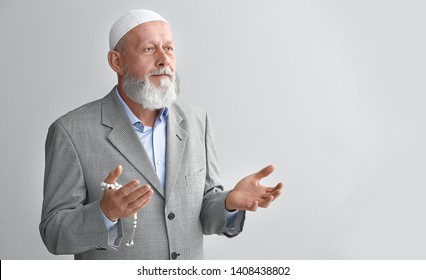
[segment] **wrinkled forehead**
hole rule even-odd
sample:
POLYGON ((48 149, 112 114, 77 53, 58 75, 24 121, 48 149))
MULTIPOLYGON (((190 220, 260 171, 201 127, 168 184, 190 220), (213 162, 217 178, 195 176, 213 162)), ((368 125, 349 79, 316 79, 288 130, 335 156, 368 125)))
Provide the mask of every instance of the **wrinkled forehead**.
POLYGON ((172 44, 173 40, 172 31, 169 25, 163 22, 159 21, 154 21, 146 23, 137 26, 132 29, 123 36, 123 38, 126 38, 126 44, 134 43, 135 44, 147 43, 158 44, 172 44))
POLYGON ((111 50, 115 48, 117 44, 120 40, 122 38, 132 30, 137 27, 148 23, 155 22, 162 22, 167 24, 171 32, 170 26, 168 22, 160 15, 154 11, 142 9, 134 10, 129 11, 115 22, 111 28, 109 36, 109 44, 111 50))

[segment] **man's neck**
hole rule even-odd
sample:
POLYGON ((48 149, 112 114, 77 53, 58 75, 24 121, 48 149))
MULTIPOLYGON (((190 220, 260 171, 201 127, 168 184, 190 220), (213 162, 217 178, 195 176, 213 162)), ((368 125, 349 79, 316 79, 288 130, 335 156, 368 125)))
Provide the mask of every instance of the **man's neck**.
POLYGON ((159 110, 150 110, 145 108, 140 104, 130 99, 124 92, 121 86, 122 85, 119 85, 118 90, 119 93, 124 102, 126 103, 132 112, 143 124, 145 126, 153 127, 158 116, 159 112, 159 110))

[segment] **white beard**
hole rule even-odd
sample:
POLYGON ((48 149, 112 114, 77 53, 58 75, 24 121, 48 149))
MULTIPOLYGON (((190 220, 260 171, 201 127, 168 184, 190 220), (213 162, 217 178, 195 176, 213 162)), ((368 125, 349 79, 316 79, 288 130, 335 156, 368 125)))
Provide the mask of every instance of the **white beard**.
POLYGON ((177 98, 179 91, 179 78, 169 70, 162 68, 148 73, 147 78, 143 80, 137 77, 132 76, 126 67, 123 79, 123 89, 125 93, 131 100, 140 104, 146 109, 151 110, 156 110, 171 106, 177 98), (151 83, 148 78, 153 75, 158 75, 161 74, 168 74, 172 76, 172 79, 168 78, 164 78, 160 80, 160 86, 158 87, 151 83))

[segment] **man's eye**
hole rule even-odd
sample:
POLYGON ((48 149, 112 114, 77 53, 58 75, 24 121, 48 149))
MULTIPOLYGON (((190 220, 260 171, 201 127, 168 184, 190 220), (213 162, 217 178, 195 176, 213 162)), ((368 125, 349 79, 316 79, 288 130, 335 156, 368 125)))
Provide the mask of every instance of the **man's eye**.
POLYGON ((148 53, 152 51, 154 49, 152 47, 148 47, 144 49, 144 52, 148 53))
POLYGON ((166 46, 165 51, 170 52, 174 51, 173 50, 173 48, 171 47, 167 47, 166 46))

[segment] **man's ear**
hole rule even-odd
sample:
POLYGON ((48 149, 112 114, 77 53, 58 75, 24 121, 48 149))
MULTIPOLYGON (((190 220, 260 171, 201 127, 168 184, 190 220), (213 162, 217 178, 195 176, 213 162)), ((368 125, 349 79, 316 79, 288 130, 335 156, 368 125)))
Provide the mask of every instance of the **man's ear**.
POLYGON ((124 75, 124 70, 125 72, 124 65, 122 56, 118 51, 114 50, 110 50, 108 53, 108 61, 111 68, 120 76, 124 75))

